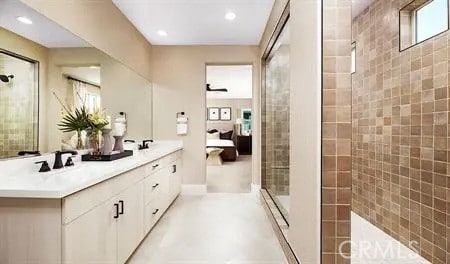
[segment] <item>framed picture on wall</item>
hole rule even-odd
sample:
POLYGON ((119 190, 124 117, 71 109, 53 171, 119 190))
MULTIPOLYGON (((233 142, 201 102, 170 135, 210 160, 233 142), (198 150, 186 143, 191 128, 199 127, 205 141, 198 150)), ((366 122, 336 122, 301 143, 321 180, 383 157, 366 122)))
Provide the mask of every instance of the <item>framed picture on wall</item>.
POLYGON ((207 108, 207 113, 208 117, 207 115, 208 120, 212 121, 216 121, 220 120, 220 112, 219 108, 215 107, 209 107, 211 108, 207 108))
POLYGON ((231 119, 231 109, 230 107, 226 107, 224 108, 220 108, 220 120, 223 121, 230 121, 231 119))

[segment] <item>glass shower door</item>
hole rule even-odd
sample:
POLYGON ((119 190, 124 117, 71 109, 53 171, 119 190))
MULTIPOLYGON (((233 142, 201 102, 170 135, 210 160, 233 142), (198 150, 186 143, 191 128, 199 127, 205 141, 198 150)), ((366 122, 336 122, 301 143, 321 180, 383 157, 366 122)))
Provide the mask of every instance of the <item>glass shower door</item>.
POLYGON ((284 217, 288 221, 289 210, 290 206, 289 191, 289 145, 290 121, 289 112, 290 90, 289 43, 289 24, 286 23, 279 36, 274 44, 272 49, 265 61, 265 88, 262 99, 263 123, 262 153, 263 165, 262 170, 263 186, 268 192, 284 217))

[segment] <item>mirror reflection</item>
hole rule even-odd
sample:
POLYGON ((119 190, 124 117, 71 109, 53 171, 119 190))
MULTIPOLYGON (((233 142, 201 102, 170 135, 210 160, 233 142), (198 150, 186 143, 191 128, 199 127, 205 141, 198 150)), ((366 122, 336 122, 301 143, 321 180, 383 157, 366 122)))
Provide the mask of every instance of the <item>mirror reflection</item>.
POLYGON ((114 59, 35 11, 18 1, 7 1, 1 4, 3 11, 0 18, 0 159, 34 155, 61 150, 90 148, 91 146, 86 138, 89 131, 79 131, 61 126, 65 116, 84 106, 88 113, 98 113, 110 123, 108 128, 114 129, 115 122, 123 125, 121 132, 125 138, 139 140, 152 138, 152 88, 150 82, 114 59), (17 14, 28 19, 26 24, 24 19, 18 19, 17 14))
POLYGON ((38 63, 37 62, 6 51, 0 51, 0 153, 0 158, 16 156, 20 151, 25 150, 36 151, 38 148, 38 118, 37 114, 38 110, 38 85, 37 78, 39 71, 38 63))

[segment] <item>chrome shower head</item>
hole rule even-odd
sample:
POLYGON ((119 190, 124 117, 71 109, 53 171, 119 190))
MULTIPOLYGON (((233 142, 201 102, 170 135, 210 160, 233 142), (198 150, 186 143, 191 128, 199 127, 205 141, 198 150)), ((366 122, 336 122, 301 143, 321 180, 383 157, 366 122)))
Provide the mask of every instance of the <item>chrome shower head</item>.
POLYGON ((5 82, 9 82, 13 77, 14 79, 14 75, 0 75, 0 81, 5 82))

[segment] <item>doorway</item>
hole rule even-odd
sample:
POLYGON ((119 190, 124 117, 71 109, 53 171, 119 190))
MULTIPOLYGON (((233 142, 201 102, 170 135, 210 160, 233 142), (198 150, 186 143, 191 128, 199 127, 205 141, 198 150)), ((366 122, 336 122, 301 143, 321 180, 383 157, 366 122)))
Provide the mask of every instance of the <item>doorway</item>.
POLYGON ((252 93, 253 87, 253 69, 252 65, 206 65, 206 88, 207 92, 206 101, 206 160, 207 191, 213 193, 247 193, 251 191, 252 175, 252 134, 254 118, 252 116, 253 111, 252 107, 253 103, 252 93))

